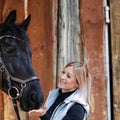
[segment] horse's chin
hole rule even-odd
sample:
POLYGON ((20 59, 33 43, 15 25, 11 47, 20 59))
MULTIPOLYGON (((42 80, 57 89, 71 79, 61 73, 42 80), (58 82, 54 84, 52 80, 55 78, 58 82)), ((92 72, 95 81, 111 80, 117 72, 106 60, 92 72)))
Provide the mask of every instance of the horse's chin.
POLYGON ((35 109, 39 109, 40 107, 41 105, 42 107, 43 102, 38 102, 40 103, 35 102, 34 104, 30 104, 29 101, 30 100, 26 100, 29 102, 25 102, 25 100, 20 100, 19 103, 19 105, 22 111, 29 112, 31 110, 35 109))
POLYGON ((21 104, 20 102, 20 106, 21 110, 26 111, 24 112, 29 112, 30 110, 37 109, 40 107, 38 106, 26 106, 25 104, 21 104))
POLYGON ((20 105, 21 110, 26 111, 24 112, 29 112, 29 111, 34 109, 38 109, 38 107, 27 107, 23 105, 20 105))
POLYGON ((28 112, 34 108, 25 108, 21 107, 21 110, 27 112, 28 112))

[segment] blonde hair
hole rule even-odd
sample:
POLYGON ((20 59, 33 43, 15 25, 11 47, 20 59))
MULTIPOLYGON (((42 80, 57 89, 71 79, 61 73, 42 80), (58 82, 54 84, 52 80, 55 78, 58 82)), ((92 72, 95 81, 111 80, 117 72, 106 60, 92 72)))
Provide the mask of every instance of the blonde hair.
POLYGON ((84 64, 77 62, 72 62, 68 63, 65 67, 65 68, 69 66, 72 66, 76 77, 77 82, 79 86, 80 92, 86 101, 87 102, 90 104, 90 99, 91 85, 91 77, 88 71, 87 65, 85 64, 84 64))

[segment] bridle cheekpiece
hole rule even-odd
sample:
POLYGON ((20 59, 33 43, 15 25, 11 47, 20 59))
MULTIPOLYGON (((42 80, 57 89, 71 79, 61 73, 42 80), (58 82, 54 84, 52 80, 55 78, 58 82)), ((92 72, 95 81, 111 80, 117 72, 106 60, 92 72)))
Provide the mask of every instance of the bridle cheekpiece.
MULTIPOLYGON (((23 89, 28 85, 26 84, 32 81, 37 80, 38 80, 38 77, 37 76, 33 76, 29 78, 23 80, 23 79, 18 78, 11 75, 6 66, 3 60, 2 61, 1 51, 0 54, 0 85, 1 83, 0 89, 2 89, 2 76, 4 72, 6 75, 6 79, 8 83, 9 88, 8 90, 8 94, 11 98, 13 102, 14 108, 17 115, 18 120, 20 120, 19 112, 18 111, 17 104, 16 100, 19 100, 22 95, 23 89), (16 82, 21 84, 21 89, 19 92, 19 89, 15 86, 12 85, 12 81, 16 82), (15 94, 12 93, 14 92, 15 94)), ((3 35, 5 36, 1 36, 0 39, 0 40, 4 38, 12 38, 19 41, 20 42, 25 43, 27 46, 27 42, 24 41, 14 36, 10 35, 3 35)))

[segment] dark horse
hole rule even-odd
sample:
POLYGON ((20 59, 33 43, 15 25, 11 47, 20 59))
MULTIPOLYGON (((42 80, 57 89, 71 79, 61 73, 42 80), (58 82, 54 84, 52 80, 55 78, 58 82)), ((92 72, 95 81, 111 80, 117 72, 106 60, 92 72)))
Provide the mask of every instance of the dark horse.
MULTIPOLYGON (((20 106, 22 110, 27 112, 33 109, 37 109, 42 105, 43 101, 43 94, 40 86, 38 77, 37 77, 35 72, 32 66, 31 56, 31 52, 29 40, 28 36, 26 35, 26 31, 28 27, 30 20, 31 16, 29 15, 23 22, 19 24, 15 24, 16 16, 16 10, 12 10, 14 11, 11 11, 4 22, 5 23, 0 24, 0 89, 9 95, 12 99, 15 107, 14 107, 17 112, 17 107, 16 109, 17 104, 16 101, 18 101, 20 102, 20 106)), ((19 116, 18 114, 18 119, 20 119, 19 116)))

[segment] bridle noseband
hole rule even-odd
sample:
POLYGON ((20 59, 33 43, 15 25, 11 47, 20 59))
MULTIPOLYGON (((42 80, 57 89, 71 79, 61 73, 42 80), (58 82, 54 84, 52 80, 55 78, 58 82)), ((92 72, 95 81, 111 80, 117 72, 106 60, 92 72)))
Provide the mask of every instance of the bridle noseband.
MULTIPOLYGON (((0 54, 0 84, 1 84, 0 88, 2 89, 2 76, 5 72, 6 76, 6 79, 8 83, 9 88, 8 90, 8 94, 11 98, 13 102, 14 108, 17 115, 18 120, 20 120, 20 118, 17 106, 17 100, 19 100, 21 98, 23 90, 27 85, 27 83, 32 82, 30 81, 38 80, 38 77, 37 76, 33 76, 29 78, 22 80, 24 79, 17 78, 11 75, 6 66, 3 60, 2 61, 1 52, 0 54), (15 86, 12 85, 12 81, 16 82, 21 84, 21 89, 19 92, 19 89, 15 86), (14 92, 15 94, 12 93, 14 92)), ((8 35, 3 35, 5 36, 1 36, 0 39, 0 40, 4 38, 12 38, 19 41, 23 43, 27 43, 22 40, 14 36, 8 35)))
MULTIPOLYGON (((5 73, 6 74, 6 78, 8 83, 9 88, 8 91, 8 95, 13 99, 20 99, 20 98, 22 95, 23 90, 27 85, 26 84, 32 81, 37 80, 38 80, 38 77, 37 76, 33 76, 27 79, 23 80, 12 76, 7 69, 4 63, 2 62, 1 55, 0 56, 0 60, 1 58, 0 63, 0 71, 1 73, 5 73), (20 93, 17 87, 13 86, 11 81, 13 81, 21 84, 21 88, 20 93), (12 95, 12 91, 16 92, 16 96, 12 95)), ((0 77, 1 79, 2 77, 3 76, 0 77)))

